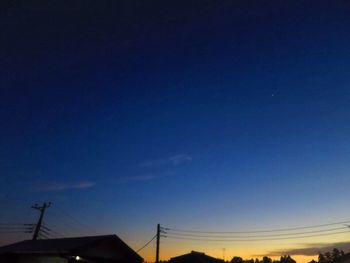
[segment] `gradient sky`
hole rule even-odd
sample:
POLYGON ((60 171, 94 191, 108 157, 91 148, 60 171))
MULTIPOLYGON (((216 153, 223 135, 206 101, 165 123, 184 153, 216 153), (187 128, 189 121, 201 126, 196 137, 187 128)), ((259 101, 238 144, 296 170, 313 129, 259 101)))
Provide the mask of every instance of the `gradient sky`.
MULTIPOLYGON (((0 222, 34 222, 38 213, 29 207, 35 202, 52 201, 54 205, 48 210, 46 224, 66 235, 116 233, 136 250, 154 235, 156 224, 180 228, 224 231, 278 228, 309 225, 349 220, 350 146, 350 1, 245 1, 241 0, 223 1, 126 1, 5 1, 1 2, 0 111, 1 128, 0 141, 0 208, 0 222), (71 230, 65 228, 64 211, 85 226, 72 225, 71 230)), ((226 248, 226 259, 236 255, 247 257, 265 254, 275 250, 307 246, 314 243, 345 242, 350 238, 348 234, 322 238, 248 244, 233 243, 217 244, 163 241, 161 255, 163 259, 196 249, 222 258, 222 248, 226 248)), ((154 260, 154 244, 140 253, 148 260, 154 260)), ((1 244, 20 239, 24 236, 1 237, 1 244)))

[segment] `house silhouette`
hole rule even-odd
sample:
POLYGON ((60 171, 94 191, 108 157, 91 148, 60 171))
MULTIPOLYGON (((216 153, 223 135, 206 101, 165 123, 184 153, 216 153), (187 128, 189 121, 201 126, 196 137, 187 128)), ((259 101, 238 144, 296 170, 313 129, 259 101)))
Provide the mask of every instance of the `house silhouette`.
POLYGON ((224 260, 215 258, 207 255, 205 255, 205 253, 193 251, 189 252, 191 253, 186 254, 171 258, 169 262, 170 263, 224 263, 224 260))
POLYGON ((104 235, 102 236, 93 236, 65 238, 38 240, 29 240, 23 241, 2 247, 0 247, 0 262, 13 263, 35 263, 48 262, 61 263, 84 262, 89 262, 93 263, 97 262, 110 263, 142 263, 143 259, 116 235, 104 235))

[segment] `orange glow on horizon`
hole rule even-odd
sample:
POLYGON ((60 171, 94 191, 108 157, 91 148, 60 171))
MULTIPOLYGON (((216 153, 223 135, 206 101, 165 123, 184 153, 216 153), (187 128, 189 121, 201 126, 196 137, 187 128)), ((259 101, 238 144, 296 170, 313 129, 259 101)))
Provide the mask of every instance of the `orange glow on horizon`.
MULTIPOLYGON (((258 258, 260 261, 265 255, 275 260, 279 260, 281 255, 289 255, 299 263, 307 263, 313 260, 318 260, 318 249, 324 247, 329 251, 337 247, 337 243, 349 242, 348 231, 346 233, 339 235, 311 238, 280 240, 275 240, 260 242, 261 241, 243 242, 210 242, 212 243, 198 241, 194 242, 189 240, 178 240, 169 238, 161 238, 160 243, 160 260, 168 260, 173 257, 179 256, 194 251, 202 252, 209 256, 222 259, 229 262, 234 256, 238 256, 244 259, 254 259, 258 258), (309 249, 305 253, 316 253, 313 255, 306 255, 294 253, 291 251, 309 249)), ((154 242, 139 253, 146 262, 155 262, 156 243, 154 242)), ((139 239, 136 233, 131 239, 135 242, 131 242, 133 248, 140 248, 148 238, 139 239)), ((345 254, 350 251, 344 250, 345 254)), ((147 233, 147 237, 152 234, 147 233)))
MULTIPOLYGON (((289 255, 298 263, 307 263, 311 261, 312 260, 316 260, 317 262, 318 256, 318 255, 311 256, 299 255, 289 255)), ((231 259, 235 256, 239 256, 243 258, 244 259, 249 259, 253 258, 253 259, 257 258, 261 260, 263 256, 249 255, 251 254, 243 255, 231 255, 227 254, 226 256, 225 254, 225 261, 231 261, 231 259)), ((180 253, 173 253, 165 254, 161 255, 160 260, 169 260, 170 258, 184 254, 190 253, 191 251, 190 249, 189 251, 180 253)), ((154 252, 143 256, 145 262, 154 262, 155 260, 155 252, 154 252)), ((198 251, 200 252, 204 252, 206 255, 222 259, 223 257, 222 251, 221 253, 213 254, 208 253, 205 251, 198 251)), ((278 260, 281 258, 278 256, 269 257, 274 260, 278 260)))

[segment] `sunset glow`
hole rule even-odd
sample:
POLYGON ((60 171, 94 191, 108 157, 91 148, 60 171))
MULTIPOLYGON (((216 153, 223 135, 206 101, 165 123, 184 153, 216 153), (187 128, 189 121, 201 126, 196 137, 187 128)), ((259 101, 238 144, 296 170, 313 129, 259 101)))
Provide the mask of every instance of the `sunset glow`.
MULTIPOLYGON (((0 134, 0 247, 25 240, 55 239, 109 235, 113 242, 119 237, 133 249, 134 263, 155 262, 157 241, 161 261, 195 251, 233 263, 254 263, 240 260, 231 262, 234 256, 246 259, 269 257, 255 263, 296 263, 349 263, 350 254, 350 87, 350 2, 345 0, 313 1, 271 0, 204 0, 30 1, 4 1, 1 6, 0 134), (325 260, 318 253, 331 252, 325 260)), ((77 254, 66 254, 66 258, 74 259, 77 254)), ((214 258, 212 263, 226 263, 214 258)), ((1 252, 16 256, 18 252, 1 252)), ((189 263, 185 262, 156 262, 161 263, 189 263)))

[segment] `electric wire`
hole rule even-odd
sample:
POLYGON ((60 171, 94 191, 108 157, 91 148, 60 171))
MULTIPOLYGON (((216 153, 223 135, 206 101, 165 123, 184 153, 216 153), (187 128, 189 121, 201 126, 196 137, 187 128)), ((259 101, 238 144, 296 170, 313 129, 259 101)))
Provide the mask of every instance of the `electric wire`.
POLYGON ((163 230, 176 232, 189 233, 194 233, 215 234, 239 234, 258 233, 277 232, 292 231, 296 230, 314 228, 318 228, 335 225, 350 223, 349 219, 348 221, 344 221, 317 225, 303 226, 290 228, 272 229, 262 230, 242 231, 200 231, 198 230, 180 229, 168 227, 162 227, 163 230))
POLYGON ((277 240, 298 239, 316 237, 325 236, 336 235, 340 234, 349 233, 349 231, 340 231, 338 232, 321 234, 311 235, 300 236, 292 237, 287 237, 267 238, 263 238, 257 239, 259 238, 251 239, 218 239, 198 238, 180 237, 169 235, 165 237, 172 239, 188 240, 201 241, 205 241, 224 242, 242 242, 261 241, 270 241, 277 240))
POLYGON ((39 234, 39 238, 42 239, 50 239, 52 238, 48 235, 40 231, 39 234))
POLYGON ((0 231, 3 230, 32 230, 32 228, 24 227, 13 227, 1 228, 0 226, 0 231))
POLYGON ((30 224, 11 223, 0 223, 0 233, 3 234, 23 233, 30 233, 32 230, 32 226, 31 228, 30 224))
POLYGON ((64 228, 71 233, 76 232, 80 234, 84 234, 86 232, 80 227, 78 227, 76 223, 66 216, 63 215, 53 210, 49 213, 47 214, 49 218, 50 217, 52 216, 49 214, 52 213, 56 216, 54 216, 55 219, 59 218, 60 220, 58 221, 62 224, 59 224, 60 226, 64 228))
POLYGON ((146 244, 136 251, 137 252, 141 251, 143 249, 151 243, 157 236, 156 234, 152 239, 147 242, 146 244))
POLYGON ((45 225, 43 225, 42 228, 46 231, 47 231, 52 235, 60 237, 64 237, 64 235, 54 230, 53 230, 45 225))
POLYGON ((43 228, 41 228, 40 231, 40 233, 45 233, 43 234, 51 235, 51 233, 43 228))
POLYGON ((346 226, 342 227, 334 228, 318 230, 301 232, 291 233, 268 234, 252 235, 237 236, 233 235, 209 235, 197 234, 179 233, 169 231, 165 233, 175 236, 191 237, 206 238, 250 238, 269 237, 290 236, 295 236, 309 234, 318 233, 331 232, 336 230, 349 229, 347 228, 349 227, 346 226))
POLYGON ((30 231, 26 230, 0 230, 0 233, 6 234, 5 233, 7 234, 12 233, 30 233, 30 231))
POLYGON ((0 223, 0 227, 3 226, 23 226, 30 225, 32 224, 18 223, 0 223))
POLYGON ((90 231, 97 232, 93 227, 86 224, 77 219, 69 213, 65 211, 65 210, 58 206, 57 208, 59 209, 62 214, 64 214, 66 218, 68 218, 77 225, 81 226, 80 227, 90 231))

